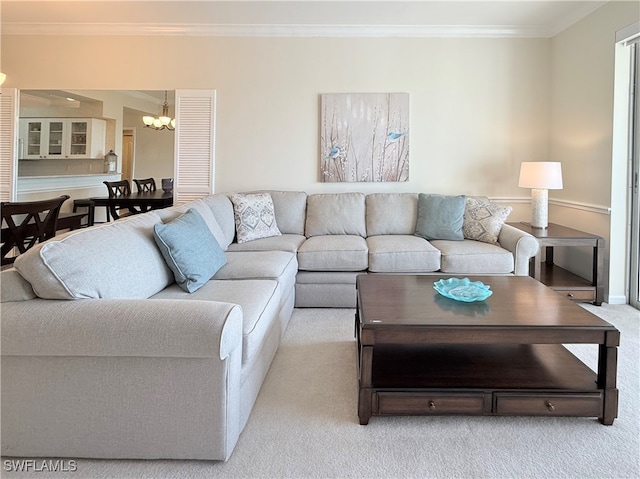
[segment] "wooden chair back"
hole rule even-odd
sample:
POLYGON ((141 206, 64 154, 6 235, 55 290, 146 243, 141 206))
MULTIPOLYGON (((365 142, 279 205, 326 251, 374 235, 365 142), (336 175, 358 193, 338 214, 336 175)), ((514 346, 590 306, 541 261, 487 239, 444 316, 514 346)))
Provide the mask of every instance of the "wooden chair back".
MULTIPOLYGON (((109 193, 109 197, 112 198, 131 194, 131 188, 128 180, 123 180, 112 182, 106 181, 102 182, 107 186, 109 193)), ((109 205, 109 212, 114 219, 116 220, 122 217, 129 216, 137 212, 114 205, 109 205)))
POLYGON ((119 181, 112 182, 106 181, 102 182, 107 186, 110 197, 114 197, 131 194, 131 189, 130 184, 128 180, 123 180, 119 181))
POLYGON ((0 202, 0 208, 2 220, 1 241, 1 265, 12 264, 18 256, 33 247, 36 243, 45 241, 55 236, 57 221, 61 206, 69 198, 68 194, 59 197, 47 200, 28 202, 0 202))
POLYGON ((134 179, 138 192, 152 192, 156 191, 156 184, 154 178, 148 178, 146 179, 134 179))

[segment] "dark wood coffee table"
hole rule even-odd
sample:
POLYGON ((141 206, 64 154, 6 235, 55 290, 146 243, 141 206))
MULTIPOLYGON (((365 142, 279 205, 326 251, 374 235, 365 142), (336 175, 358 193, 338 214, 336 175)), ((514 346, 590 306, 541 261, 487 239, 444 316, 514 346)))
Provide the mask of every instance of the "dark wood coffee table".
POLYGON ((501 276, 471 277, 492 286, 493 295, 484 302, 463 303, 439 295, 432 287, 438 276, 393 275, 371 274, 357 277, 356 334, 358 349, 359 398, 358 409, 360 424, 367 424, 371 416, 396 415, 505 415, 598 417, 601 423, 611 425, 617 416, 618 392, 616 387, 618 332, 616 328, 530 277, 501 276), (563 344, 598 344, 598 365, 596 373, 573 355, 563 344))

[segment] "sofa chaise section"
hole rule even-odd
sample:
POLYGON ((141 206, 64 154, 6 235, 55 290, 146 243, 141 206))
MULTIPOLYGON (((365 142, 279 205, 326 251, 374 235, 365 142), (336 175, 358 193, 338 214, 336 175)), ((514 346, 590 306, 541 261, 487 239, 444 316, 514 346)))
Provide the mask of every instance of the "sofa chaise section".
POLYGON ((5 455, 112 458, 228 460, 247 421, 293 309, 297 262, 295 253, 283 251, 225 252, 226 264, 198 290, 189 294, 176 284, 152 237, 155 223, 172 221, 190 208, 199 211, 215 240, 224 251, 232 238, 213 214, 229 206, 216 197, 158 211, 154 211, 106 224, 67 233, 39 245, 18 258, 14 268, 1 272, 2 300, 2 448, 5 455))
MULTIPOLYGON (((216 459, 223 460, 229 457, 242 429, 240 407, 243 314, 240 306, 224 302, 153 300, 146 299, 52 300, 34 299, 2 303, 2 450, 6 456, 50 457, 216 459)), ((18 275, 2 272, 2 288, 10 288, 18 275)))

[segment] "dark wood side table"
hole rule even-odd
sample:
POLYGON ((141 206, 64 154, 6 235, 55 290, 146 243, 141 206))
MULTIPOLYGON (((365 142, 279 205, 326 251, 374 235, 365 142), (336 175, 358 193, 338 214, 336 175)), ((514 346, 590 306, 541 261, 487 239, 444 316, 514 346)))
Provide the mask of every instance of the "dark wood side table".
POLYGON ((603 273, 604 267, 604 250, 605 242, 602 237, 556 224, 550 223, 547 229, 533 228, 530 223, 520 222, 507 223, 514 227, 531 234, 538 240, 541 250, 535 258, 532 273, 533 277, 552 289, 576 302, 591 302, 596 305, 601 305, 604 299, 603 273), (592 281, 589 281, 554 264, 554 246, 580 246, 593 248, 592 269, 592 281), (545 262, 542 261, 542 248, 546 249, 545 262))

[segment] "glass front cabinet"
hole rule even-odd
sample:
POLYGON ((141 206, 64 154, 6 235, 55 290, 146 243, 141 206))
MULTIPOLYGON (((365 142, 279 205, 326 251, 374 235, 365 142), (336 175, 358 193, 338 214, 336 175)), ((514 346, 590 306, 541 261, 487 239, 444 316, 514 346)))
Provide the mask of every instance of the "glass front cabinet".
POLYGON ((48 118, 46 119, 20 119, 19 148, 19 159, 37 159, 102 158, 105 153, 106 120, 93 118, 88 119, 48 118))

